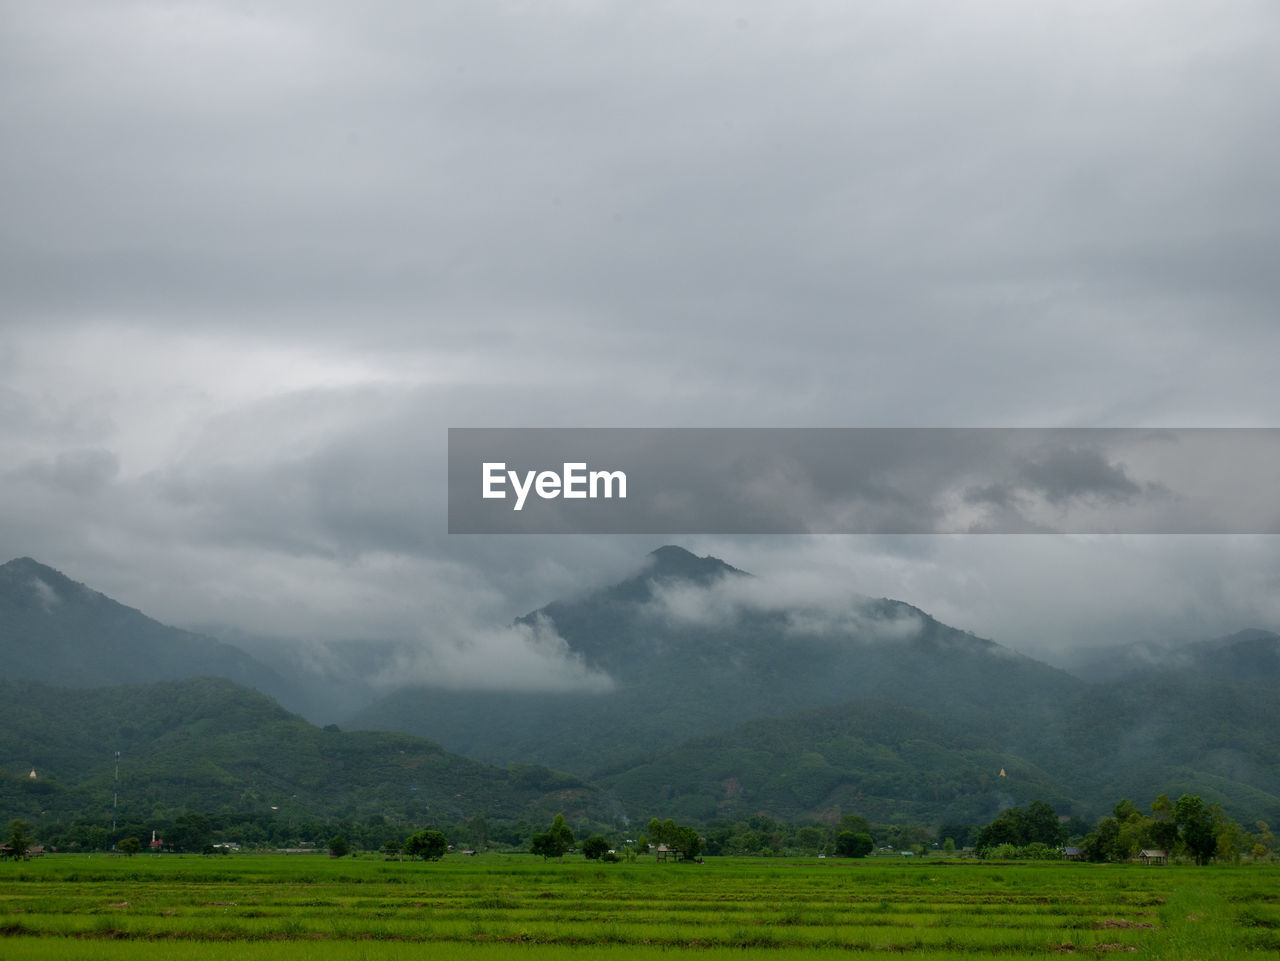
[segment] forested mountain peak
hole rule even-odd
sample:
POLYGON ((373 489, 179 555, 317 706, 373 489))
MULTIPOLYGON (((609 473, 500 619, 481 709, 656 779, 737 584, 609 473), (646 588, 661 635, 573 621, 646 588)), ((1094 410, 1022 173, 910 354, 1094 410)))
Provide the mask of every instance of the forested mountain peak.
POLYGON ((728 575, 745 575, 746 573, 711 555, 700 557, 680 546, 666 545, 653 551, 648 555, 649 561, 643 572, 647 577, 662 579, 676 578, 703 583, 708 583, 728 575))
MULTIPOLYGON (((651 552, 637 572, 613 585, 596 592, 594 599, 604 601, 621 601, 644 602, 652 598, 655 585, 686 584, 699 587, 708 587, 726 577, 737 576, 746 577, 750 575, 713 556, 700 557, 679 546, 666 545, 651 552)), ((552 602, 547 609, 563 606, 563 602, 552 602)))
POLYGON ((67 577, 60 572, 26 555, 0 565, 0 609, 38 608, 51 615, 63 602, 72 601, 81 603, 106 601, 105 596, 67 577))
POLYGON ((606 698, 592 692, 562 693, 453 691, 440 686, 392 692, 349 720, 361 726, 409 731, 435 738, 454 750, 495 763, 529 760, 586 775, 617 767, 639 753, 730 728, 746 720, 867 697, 884 698, 928 712, 956 711, 1008 719, 1017 706, 1057 697, 1082 685, 1076 678, 990 641, 948 626, 905 602, 830 591, 814 593, 790 580, 758 578, 714 557, 702 557, 670 544, 653 552, 636 572, 618 583, 548 604, 520 620, 550 626, 572 654, 616 683, 606 698))
POLYGON ((0 650, 9 676, 66 686, 93 686, 133 683, 206 675, 224 677, 258 687, 280 682, 273 672, 234 646, 161 623, 27 556, 0 565, 0 650))

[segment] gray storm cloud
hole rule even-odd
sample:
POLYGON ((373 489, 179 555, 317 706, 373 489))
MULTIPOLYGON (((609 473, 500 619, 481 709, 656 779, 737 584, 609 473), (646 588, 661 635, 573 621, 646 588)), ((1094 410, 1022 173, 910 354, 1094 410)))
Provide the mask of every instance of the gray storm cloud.
POLYGON ((119 459, 110 451, 98 449, 61 451, 51 459, 39 459, 27 462, 9 472, 8 477, 12 480, 77 495, 86 495, 95 493, 107 486, 116 476, 119 470, 119 459))
POLYGON ((34 589, 38 600, 44 610, 50 612, 61 603, 61 598, 53 588, 43 580, 37 577, 31 580, 31 585, 34 589))
POLYGON ((874 609, 873 599, 854 593, 833 580, 825 581, 784 575, 774 578, 726 576, 708 585, 701 585, 678 582, 657 582, 652 585, 651 615, 680 625, 704 627, 722 627, 769 612, 784 612, 787 632, 811 637, 854 638, 864 642, 893 642, 904 641, 918 634, 925 622, 912 611, 896 610, 887 615, 874 609))
POLYGON ((423 629, 422 645, 400 654, 392 667, 373 678, 371 683, 385 687, 418 684, 465 689, 604 693, 613 688, 614 682, 607 674, 589 667, 574 653, 549 620, 539 617, 531 624, 519 623, 500 628, 433 624, 423 629))
MULTIPOLYGON (((1276 426, 1280 207, 1280 9, 1271 3, 799 4, 510 5, 443 3, 212 5, 12 1, 0 33, 0 290, 0 545, 8 556, 30 555, 172 623, 201 623, 234 611, 246 628, 292 636, 425 639, 435 610, 457 608, 432 669, 472 677, 466 652, 511 647, 515 662, 566 670, 553 637, 495 628, 548 601, 625 575, 647 551, 681 536, 449 537, 445 512, 445 430, 459 426, 663 427, 1276 426)), ((1012 537, 709 537, 681 541, 759 574, 762 582, 803 574, 832 590, 902 598, 953 624, 1026 650, 1280 625, 1280 548, 1266 536, 1058 537, 1029 533, 1012 537)), ((851 491, 895 524, 953 522, 956 529, 1057 530, 1067 508, 1106 525, 1122 506, 1148 522, 1215 511, 1228 521, 1274 509, 1273 479, 1256 460, 1207 450, 1204 465, 1230 463, 1238 483, 1224 499, 1195 477, 1168 493, 1152 488, 1169 464, 1157 443, 1097 460, 1028 458, 1012 476, 940 487, 975 449, 914 473, 859 477, 851 491)), ((784 469, 762 470, 738 491, 740 513, 787 496, 830 505, 832 492, 784 469)))

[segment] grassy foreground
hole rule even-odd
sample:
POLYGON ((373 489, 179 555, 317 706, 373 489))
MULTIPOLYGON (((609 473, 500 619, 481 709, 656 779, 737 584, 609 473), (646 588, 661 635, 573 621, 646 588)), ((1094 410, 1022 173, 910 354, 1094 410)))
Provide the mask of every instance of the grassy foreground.
POLYGON ((966 956, 1026 958, 1121 954, 1159 959, 1224 959, 1280 952, 1280 867, 1150 867, 1083 864, 710 859, 704 864, 591 864, 578 859, 547 863, 529 856, 451 857, 436 864, 303 856, 122 857, 49 856, 36 862, 0 864, 0 961, 37 959, 286 959, 495 959, 632 961, 688 948, 707 958, 823 959, 860 952, 907 952, 920 960, 966 956))

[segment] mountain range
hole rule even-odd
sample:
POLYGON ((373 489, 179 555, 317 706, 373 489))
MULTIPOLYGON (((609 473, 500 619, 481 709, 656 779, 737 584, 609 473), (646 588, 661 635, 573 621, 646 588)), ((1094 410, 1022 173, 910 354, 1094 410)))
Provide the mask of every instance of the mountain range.
POLYGON ((67 809, 103 796, 114 750, 138 760, 131 775, 149 805, 287 803, 318 813, 416 805, 503 817, 540 816, 560 804, 598 820, 658 816, 701 821, 759 813, 792 820, 858 813, 878 821, 985 823, 1004 807, 1044 798, 1065 814, 1095 818, 1124 796, 1146 804, 1158 794, 1198 793, 1243 821, 1280 819, 1280 710, 1274 692, 1280 665, 1280 635, 1259 629, 1176 648, 1119 650, 1090 675, 1078 677, 951 626, 902 601, 850 595, 838 605, 778 601, 761 581, 723 561, 664 546, 619 583, 545 606, 518 621, 553 628, 574 660, 613 679, 612 689, 561 693, 469 690, 420 685, 384 692, 351 680, 360 662, 377 663, 388 649, 354 644, 329 648, 323 671, 260 642, 252 654, 229 642, 160 624, 26 557, 0 566, 0 648, 9 667, 0 710, 0 795, 26 807, 52 804, 49 783, 67 809), (342 724, 321 728, 290 712, 326 702, 347 673, 342 724), (25 774, 31 765, 51 772, 37 788, 25 774), (271 665, 256 655, 275 649, 271 665))

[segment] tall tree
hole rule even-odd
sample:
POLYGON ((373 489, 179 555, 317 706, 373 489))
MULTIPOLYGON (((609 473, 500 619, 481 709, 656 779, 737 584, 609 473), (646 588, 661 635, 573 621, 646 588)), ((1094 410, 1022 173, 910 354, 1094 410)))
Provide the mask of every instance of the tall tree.
POLYGON ((436 861, 441 859, 447 851, 448 845, 446 836, 438 830, 424 830, 414 834, 407 838, 404 844, 404 851, 412 858, 420 858, 424 860, 436 861))
POLYGON ((870 834, 863 832, 842 831, 838 836, 835 843, 835 853, 840 857, 859 858, 865 857, 871 853, 874 847, 874 843, 870 834))
POLYGON ((1104 817, 1098 823, 1094 831, 1090 832, 1085 839, 1083 846, 1085 856, 1088 860, 1097 862, 1117 860, 1122 860, 1124 855, 1119 853, 1118 849, 1121 824, 1116 817, 1104 817))
POLYGON ((475 850, 481 851, 486 847, 488 840, 488 827, 483 814, 477 814, 468 821, 466 826, 468 839, 475 850))
POLYGON ((575 847, 575 836, 564 820, 563 814, 557 814, 548 832, 557 846, 561 848, 561 854, 571 850, 575 847))
POLYGON ((10 849, 10 856, 19 859, 25 858, 31 845, 31 840, 30 836, 31 826, 28 822, 17 819, 9 821, 9 837, 7 843, 10 849))
POLYGON ((837 827, 838 831, 848 831, 854 833, 863 833, 872 834, 872 826, 865 816, 853 814, 847 814, 842 816, 837 827))
POLYGON ((647 829, 647 833, 648 839, 655 847, 665 843, 663 832, 662 822, 655 817, 648 822, 647 829))
POLYGON ((1273 849, 1274 837, 1267 823, 1260 820, 1256 822, 1256 833, 1254 837, 1255 844, 1251 853, 1255 859, 1264 857, 1273 849))
POLYGON ((1217 845, 1217 838, 1212 814, 1199 796, 1192 796, 1184 794, 1176 801, 1174 810, 1181 840, 1198 865, 1205 865, 1213 858, 1217 845))
POLYGON ((553 857, 558 857, 564 852, 556 846, 548 832, 533 834, 530 849, 531 853, 542 856, 545 861, 553 857))
POLYGON ((691 860, 697 857, 701 851, 703 842, 700 833, 691 826, 681 825, 676 827, 673 847, 680 852, 682 859, 691 860))
POLYGON ((818 827, 810 825, 800 828, 796 833, 794 840, 795 847, 809 854, 815 854, 825 841, 825 832, 818 827))
POLYGON ((557 814, 547 832, 536 834, 532 838, 531 853, 543 855, 544 860, 550 858, 561 858, 565 853, 573 848, 575 843, 573 832, 565 823, 563 814, 557 814))
POLYGON ((1065 840, 1065 829, 1053 807, 1044 801, 1036 800, 1028 806, 1025 819, 1026 843, 1040 843, 1052 848, 1059 847, 1065 840))
POLYGON ((654 818, 649 822, 649 839, 678 853, 682 859, 694 859, 701 852, 704 842, 698 831, 692 827, 678 824, 669 818, 661 822, 654 818))
POLYGON ((1160 794, 1152 804, 1153 821, 1151 827, 1151 841, 1158 848, 1170 853, 1175 847, 1178 840, 1178 827, 1174 803, 1164 794, 1160 794))
POLYGON ((1028 844, 1027 815, 1021 808, 1011 807, 1001 812, 994 821, 983 827, 978 833, 976 846, 979 852, 1005 844, 1021 846, 1028 844))
POLYGON ((203 815, 192 811, 179 816, 167 833, 167 840, 173 849, 179 851, 200 851, 212 842, 212 827, 210 821, 203 815))

